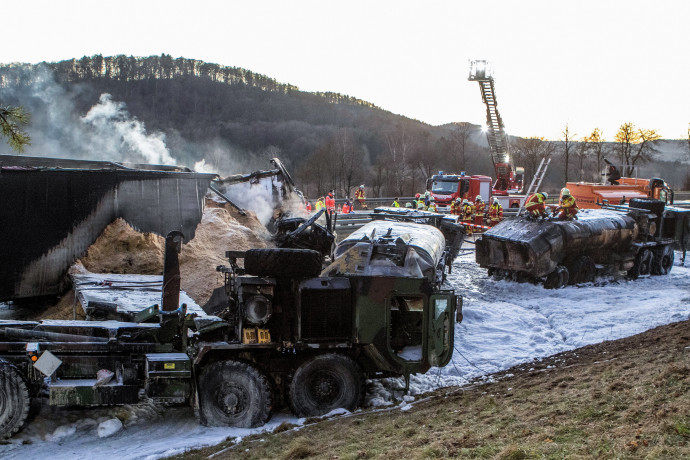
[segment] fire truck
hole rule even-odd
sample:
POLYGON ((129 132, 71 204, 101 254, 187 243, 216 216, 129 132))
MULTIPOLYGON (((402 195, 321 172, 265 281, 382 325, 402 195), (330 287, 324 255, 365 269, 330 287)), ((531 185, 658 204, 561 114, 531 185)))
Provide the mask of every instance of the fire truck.
POLYGON ((496 197, 504 208, 519 208, 524 199, 524 195, 512 195, 496 193, 495 189, 492 189, 492 181, 491 177, 483 175, 475 175, 467 176, 463 173, 457 174, 445 174, 442 170, 427 180, 427 189, 434 198, 438 212, 449 212, 451 202, 459 198, 460 200, 467 199, 473 202, 478 194, 487 204, 491 198, 496 197))
MULTIPOLYGON (((514 166, 510 157, 507 140, 502 119, 498 111, 492 69, 488 62, 483 60, 471 60, 469 81, 478 81, 487 112, 486 119, 487 128, 486 133, 496 178, 492 185, 491 177, 481 175, 445 174, 441 171, 427 180, 427 189, 435 199, 438 211, 449 211, 451 200, 467 198, 473 202, 478 194, 486 201, 494 197, 498 198, 503 208, 519 208, 524 202, 526 195, 522 194, 524 178, 524 168, 514 166)), ((544 171, 539 170, 536 175, 543 177, 544 171)))

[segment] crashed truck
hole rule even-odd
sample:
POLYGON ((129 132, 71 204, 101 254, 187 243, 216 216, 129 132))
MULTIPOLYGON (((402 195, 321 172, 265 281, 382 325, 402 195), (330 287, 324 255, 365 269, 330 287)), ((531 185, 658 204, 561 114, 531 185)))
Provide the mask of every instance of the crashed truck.
POLYGON ((268 421, 274 408, 287 403, 297 416, 322 415, 336 408, 356 409, 364 397, 364 378, 400 376, 426 372, 431 366, 445 366, 451 359, 454 340, 454 315, 462 303, 452 290, 442 289, 447 248, 441 231, 431 226, 396 222, 371 222, 337 246, 334 261, 322 270, 323 254, 309 249, 255 249, 243 252, 227 251, 229 265, 216 268, 224 274, 227 300, 217 306, 214 317, 191 316, 179 302, 179 267, 177 256, 183 238, 181 232, 171 232, 166 240, 162 302, 138 312, 133 322, 101 321, 0 321, 0 434, 10 437, 25 425, 32 402, 47 393, 49 404, 59 406, 93 406, 136 403, 142 399, 195 406, 203 424, 213 426, 257 427, 268 421))
POLYGON ((483 234, 476 242, 476 262, 496 279, 507 279, 516 281, 543 282, 544 288, 559 288, 563 286, 593 281, 596 275, 616 274, 624 270, 631 279, 651 275, 666 275, 671 271, 674 261, 674 249, 683 251, 683 259, 690 240, 690 210, 672 207, 659 200, 639 198, 630 199, 629 206, 605 206, 600 210, 588 209, 579 211, 577 220, 567 221, 550 220, 536 221, 523 217, 504 221, 483 234))

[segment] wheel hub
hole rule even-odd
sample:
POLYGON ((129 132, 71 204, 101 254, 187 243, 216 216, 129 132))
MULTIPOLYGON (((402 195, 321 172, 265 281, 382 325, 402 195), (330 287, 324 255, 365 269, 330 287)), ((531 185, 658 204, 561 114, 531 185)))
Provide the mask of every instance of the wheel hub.
POLYGON ((234 415, 242 413, 245 409, 244 402, 247 400, 248 396, 243 388, 233 385, 229 385, 225 384, 220 390, 218 394, 218 406, 222 408, 225 413, 229 415, 234 415))

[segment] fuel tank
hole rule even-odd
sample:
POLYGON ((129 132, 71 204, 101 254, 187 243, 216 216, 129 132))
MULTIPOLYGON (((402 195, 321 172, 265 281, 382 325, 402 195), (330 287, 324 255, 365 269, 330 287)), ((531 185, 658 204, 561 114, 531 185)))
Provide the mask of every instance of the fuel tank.
POLYGON ((522 217, 502 222, 483 234, 476 244, 476 260, 483 268, 493 268, 524 272, 536 277, 546 276, 567 258, 577 255, 588 255, 597 263, 604 263, 616 253, 627 251, 638 236, 639 229, 636 219, 629 215, 607 210, 581 210, 576 221, 535 221, 522 217))

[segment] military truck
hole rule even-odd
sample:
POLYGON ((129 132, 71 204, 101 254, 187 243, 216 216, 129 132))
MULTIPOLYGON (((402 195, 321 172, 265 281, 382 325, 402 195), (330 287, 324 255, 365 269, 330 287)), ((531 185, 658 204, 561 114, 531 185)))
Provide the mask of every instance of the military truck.
POLYGON ((476 262, 495 278, 519 281, 543 282, 545 288, 559 288, 566 285, 592 281, 599 274, 615 274, 624 270, 631 279, 651 275, 666 275, 671 271, 674 261, 674 249, 683 251, 683 259, 690 240, 690 210, 667 206, 663 201, 643 198, 630 199, 629 206, 606 205, 600 210, 588 209, 580 211, 577 220, 569 221, 548 220, 536 221, 525 217, 504 221, 483 234, 476 242, 476 262))
POLYGON ((89 406, 135 403, 144 398, 170 403, 189 404, 197 408, 201 423, 212 426, 257 427, 269 420, 273 408, 287 403, 298 416, 320 415, 340 407, 352 410, 362 402, 365 378, 405 376, 448 364, 453 351, 454 331, 453 317, 460 302, 453 291, 442 289, 445 246, 441 231, 431 226, 377 221, 362 228, 364 237, 339 245, 334 261, 322 272, 322 253, 307 249, 256 249, 242 252, 228 251, 229 266, 218 266, 225 278, 226 301, 217 303, 214 317, 190 316, 179 302, 179 267, 177 259, 182 233, 173 231, 166 240, 162 302, 138 313, 134 322, 102 321, 2 321, 0 330, 0 434, 10 437, 24 426, 32 402, 47 392, 51 406, 89 406))

